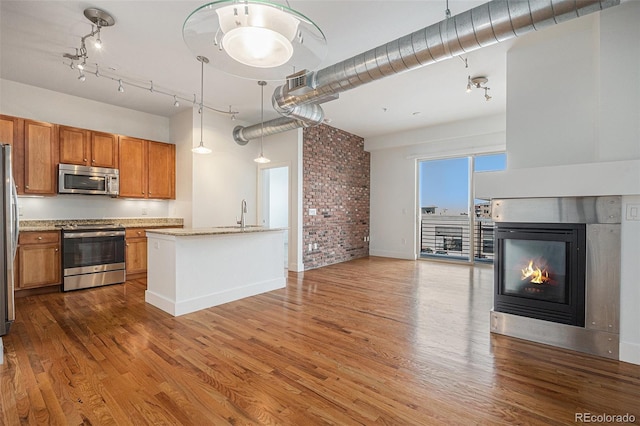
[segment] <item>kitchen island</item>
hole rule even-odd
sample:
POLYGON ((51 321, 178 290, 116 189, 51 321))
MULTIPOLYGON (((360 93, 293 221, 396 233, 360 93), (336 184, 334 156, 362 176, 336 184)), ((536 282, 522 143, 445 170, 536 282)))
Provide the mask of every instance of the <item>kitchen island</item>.
POLYGON ((164 229, 147 229, 148 259, 147 286, 145 301, 175 316, 182 315, 236 300, 285 287, 286 282, 284 264, 284 228, 267 228, 256 226, 249 226, 242 228, 236 227, 164 229))

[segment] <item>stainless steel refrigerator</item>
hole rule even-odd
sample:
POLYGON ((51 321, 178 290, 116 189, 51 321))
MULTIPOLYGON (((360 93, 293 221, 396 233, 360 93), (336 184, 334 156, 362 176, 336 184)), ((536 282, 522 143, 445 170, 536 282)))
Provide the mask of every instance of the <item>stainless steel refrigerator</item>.
POLYGON ((2 179, 0 199, 0 224, 2 231, 2 235, 0 239, 0 269, 2 273, 0 280, 0 336, 6 335, 9 331, 10 326, 15 318, 14 291, 14 260, 17 248, 18 234, 18 209, 16 188, 12 178, 11 145, 0 145, 0 178, 2 179))

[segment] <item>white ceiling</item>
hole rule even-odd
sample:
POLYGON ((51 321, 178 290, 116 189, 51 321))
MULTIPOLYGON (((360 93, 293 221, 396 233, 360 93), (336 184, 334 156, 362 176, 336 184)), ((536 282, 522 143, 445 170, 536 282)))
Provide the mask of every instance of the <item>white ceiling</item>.
MULTIPOLYGON (((152 79, 155 88, 191 98, 200 92, 200 64, 182 41, 182 25, 189 14, 206 2, 180 1, 14 1, 0 0, 0 76, 5 79, 163 116, 170 116, 192 105, 183 101, 178 109, 173 106, 173 98, 130 87, 120 94, 114 81, 88 74, 85 83, 78 80, 78 72, 65 65, 64 53, 73 53, 80 44, 80 37, 91 32, 91 23, 82 15, 85 8, 97 6, 115 17, 115 25, 102 30, 103 50, 98 52, 88 43, 89 63, 99 63, 101 73, 138 81, 147 86, 152 79)), ((416 70, 384 79, 341 94, 338 100, 323 104, 325 114, 333 126, 364 137, 368 137, 458 120, 505 112, 506 84, 506 51, 511 43, 507 42, 467 54, 468 70, 462 60, 454 58, 416 70), (468 74, 488 76, 492 101, 486 102, 481 90, 465 93, 468 74)), ((328 53, 320 69, 439 21, 445 17, 445 0, 407 1, 325 1, 290 0, 291 7, 312 19, 323 31, 327 39, 328 53)), ((260 121, 260 90, 256 82, 224 74, 208 64, 205 68, 205 104, 226 111, 230 106, 239 112, 237 118, 252 124, 260 121)), ((449 7, 454 15, 484 2, 476 1, 449 0, 449 7)), ((268 100, 277 83, 269 82, 265 89, 265 120, 277 117, 268 100)))

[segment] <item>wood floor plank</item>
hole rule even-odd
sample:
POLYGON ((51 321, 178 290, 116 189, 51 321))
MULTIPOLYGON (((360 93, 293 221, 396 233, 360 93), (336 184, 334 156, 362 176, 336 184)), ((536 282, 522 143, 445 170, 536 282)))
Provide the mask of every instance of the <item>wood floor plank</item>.
POLYGON ((98 425, 189 424, 367 425, 512 424, 557 425, 574 424, 576 413, 633 415, 640 425, 640 367, 489 333, 489 311, 492 305, 493 273, 488 267, 398 260, 372 257, 289 275, 286 288, 175 318, 144 302, 145 280, 133 280, 124 284, 65 293, 44 294, 17 299, 17 318, 5 340, 5 364, 0 366, 0 424, 85 424, 98 425))

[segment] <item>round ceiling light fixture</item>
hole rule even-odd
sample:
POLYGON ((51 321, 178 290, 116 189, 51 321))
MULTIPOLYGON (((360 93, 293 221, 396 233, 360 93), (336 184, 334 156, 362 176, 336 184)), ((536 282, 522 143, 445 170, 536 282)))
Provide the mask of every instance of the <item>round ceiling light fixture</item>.
POLYGON ((206 4, 189 15, 183 26, 183 37, 187 45, 194 53, 203 54, 210 58, 213 66, 229 74, 245 78, 264 80, 282 80, 297 70, 305 69, 311 71, 317 68, 325 57, 327 49, 325 36, 313 22, 298 12, 282 4, 264 0, 222 0, 206 4))

